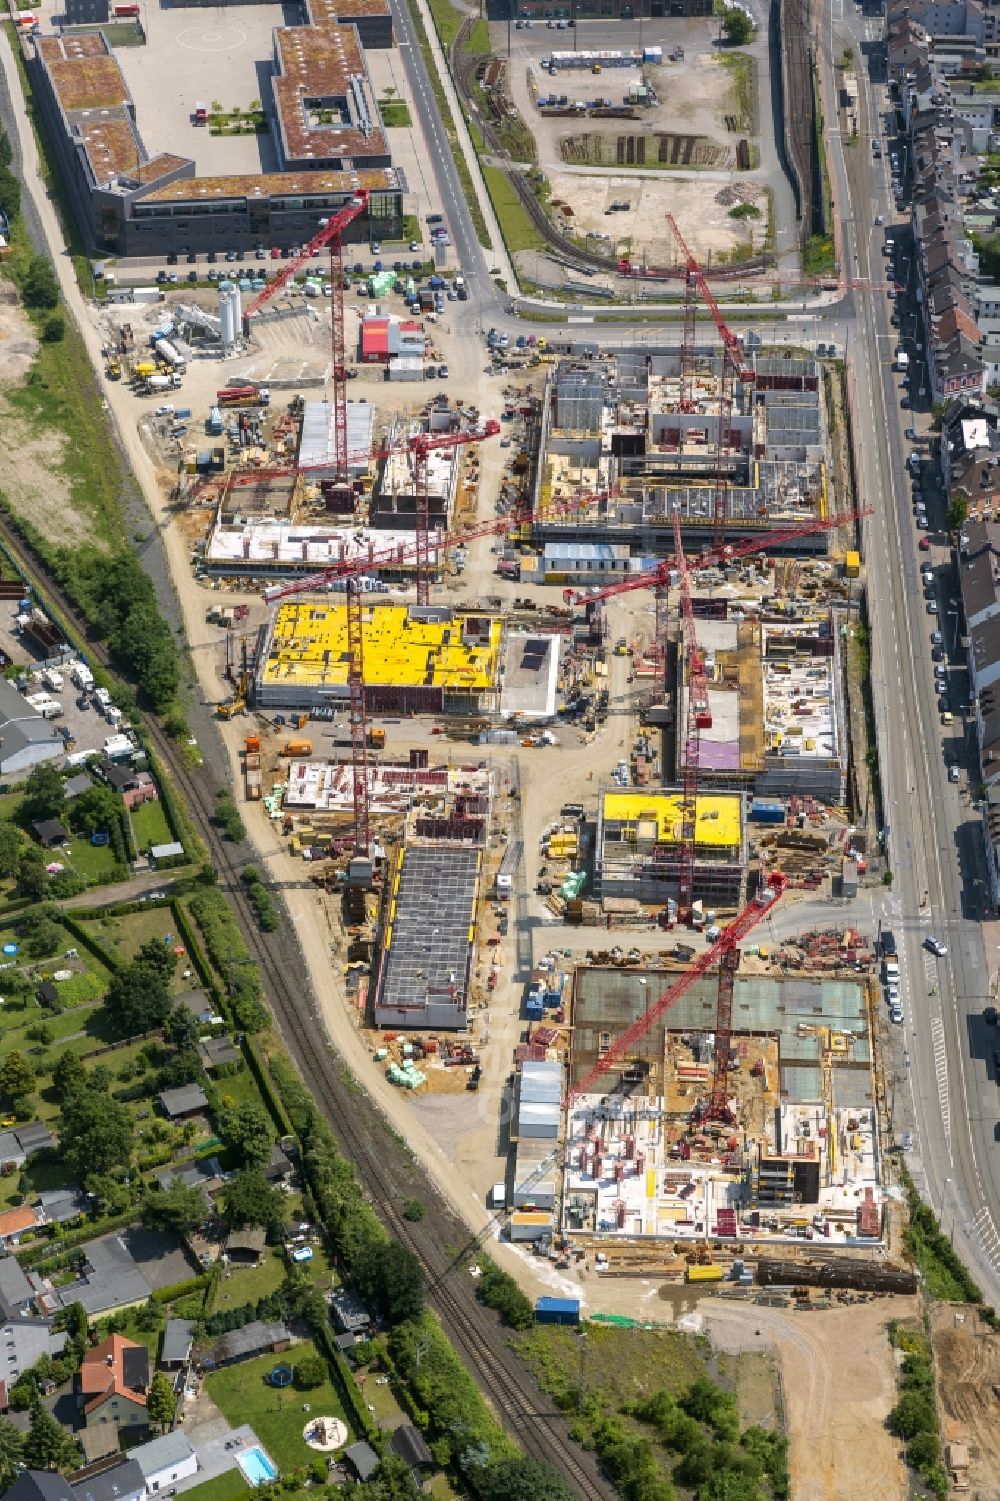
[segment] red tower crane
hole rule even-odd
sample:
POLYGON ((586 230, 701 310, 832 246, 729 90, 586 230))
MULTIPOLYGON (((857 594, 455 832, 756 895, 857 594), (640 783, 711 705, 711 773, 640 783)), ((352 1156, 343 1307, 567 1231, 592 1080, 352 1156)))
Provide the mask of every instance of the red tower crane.
MULTIPOLYGON (((444 433, 419 432, 409 435, 397 444, 380 450, 345 453, 340 472, 346 475, 348 465, 361 459, 378 460, 404 454, 409 456, 413 468, 415 503, 415 539, 414 556, 417 598, 418 604, 428 604, 430 600, 430 567, 429 504, 427 470, 428 455, 434 451, 454 449, 498 435, 501 429, 498 421, 490 418, 478 429, 444 433)), ((233 476, 232 487, 253 484, 298 473, 307 473, 312 469, 329 469, 328 461, 320 461, 311 464, 239 471, 233 476)))
POLYGON ((652 1005, 625 1030, 597 1060, 589 1071, 568 1092, 564 1100, 567 1111, 611 1069, 626 1058, 639 1040, 644 1037, 659 1018, 682 998, 696 981, 716 963, 720 963, 720 1003, 717 1014, 714 1079, 709 1113, 712 1118, 725 1117, 732 1014, 732 982, 738 960, 738 945, 776 905, 786 889, 787 879, 782 872, 772 872, 767 884, 722 932, 718 939, 654 1001, 652 1005), (728 989, 728 1008, 724 1004, 723 989, 728 989), (722 978, 729 972, 724 986, 722 978))
MULTIPOLYGON (((791 526, 771 529, 758 536, 735 543, 710 547, 695 559, 697 566, 712 566, 718 563, 731 563, 743 557, 766 552, 803 537, 845 526, 873 513, 870 507, 795 523, 791 526)), ((670 575, 678 566, 674 557, 663 560, 647 572, 633 575, 598 588, 582 590, 565 589, 563 597, 566 603, 596 603, 613 596, 641 589, 655 589, 670 583, 670 575)))
MULTIPOLYGON (((746 363, 740 341, 727 324, 697 261, 686 243, 673 215, 668 213, 666 219, 680 249, 685 262, 688 285, 694 284, 710 313, 723 342, 723 354, 718 406, 718 422, 713 509, 713 541, 720 541, 726 520, 729 479, 725 453, 730 443, 734 376, 747 384, 755 380, 754 366, 746 363)), ((685 388, 684 355, 682 350, 681 390, 685 388)))
POLYGON ((673 516, 675 559, 680 578, 685 653, 689 672, 689 685, 683 744, 681 750, 682 795, 680 837, 678 843, 678 904, 680 916, 686 919, 692 911, 696 838, 697 797, 700 755, 700 729, 713 726, 703 655, 698 644, 686 557, 683 550, 679 512, 675 510, 673 516))
POLYGON ((358 188, 344 206, 322 224, 321 229, 253 300, 244 312, 244 329, 248 333, 250 316, 262 308, 287 282, 299 268, 325 247, 329 250, 331 285, 332 399, 334 414, 334 457, 337 482, 346 480, 348 460, 347 441, 346 351, 344 323, 343 284, 343 232, 368 208, 369 196, 367 189, 358 188))
MULTIPOLYGON (((355 847, 360 853, 367 853, 370 845, 369 779, 367 749, 367 721, 364 685, 364 648, 361 576, 379 568, 393 568, 420 555, 421 542, 415 537, 413 542, 376 551, 372 549, 363 557, 339 562, 318 573, 264 590, 264 597, 270 604, 293 595, 326 588, 339 578, 345 580, 348 647, 348 696, 352 765, 352 795, 355 847)), ((590 492, 549 503, 542 512, 518 511, 443 534, 435 543, 435 550, 447 551, 483 536, 494 535, 559 512, 569 512, 608 498, 608 492, 590 492)))

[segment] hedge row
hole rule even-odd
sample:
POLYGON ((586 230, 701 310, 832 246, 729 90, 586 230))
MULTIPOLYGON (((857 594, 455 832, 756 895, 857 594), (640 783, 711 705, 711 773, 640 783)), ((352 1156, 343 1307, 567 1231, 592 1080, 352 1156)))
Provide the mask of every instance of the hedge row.
POLYGON ((86 923, 80 921, 76 915, 64 909, 61 913, 61 921, 68 932, 96 959, 106 968, 114 972, 122 968, 123 961, 102 946, 88 933, 86 923))
POLYGON ((151 1292, 151 1300, 157 1303, 167 1304, 177 1299, 207 1288, 210 1281, 210 1274, 203 1273, 151 1292))
POLYGON ((270 1073, 253 1042, 248 1036, 244 1036, 242 1046, 244 1056, 264 1101, 280 1134, 284 1136, 294 1135, 293 1125, 272 1080, 270 1073))

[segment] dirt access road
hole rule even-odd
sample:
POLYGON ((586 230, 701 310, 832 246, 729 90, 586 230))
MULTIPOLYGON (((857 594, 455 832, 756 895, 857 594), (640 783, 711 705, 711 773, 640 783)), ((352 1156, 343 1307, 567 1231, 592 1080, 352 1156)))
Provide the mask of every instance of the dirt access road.
POLYGON ((731 1353, 768 1348, 779 1363, 785 1426, 790 1442, 791 1496, 799 1501, 906 1501, 907 1475, 899 1456, 901 1447, 885 1427, 885 1418, 896 1400, 895 1368, 887 1333, 889 1319, 914 1316, 916 1300, 887 1297, 871 1303, 814 1312, 793 1312, 706 1299, 700 1306, 704 1329, 716 1347, 731 1353))

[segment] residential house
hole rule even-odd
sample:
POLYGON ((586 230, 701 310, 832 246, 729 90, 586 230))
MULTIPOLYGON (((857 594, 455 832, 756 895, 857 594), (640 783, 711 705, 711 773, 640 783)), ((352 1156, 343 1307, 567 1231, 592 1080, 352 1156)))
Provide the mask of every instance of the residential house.
POLYGON ((148 1430, 147 1395, 150 1382, 150 1361, 148 1348, 114 1333, 86 1353, 79 1372, 79 1398, 84 1424, 87 1428, 113 1424, 120 1434, 143 1433, 148 1430))
POLYGON ((161 1189, 167 1190, 174 1182, 181 1181, 185 1186, 202 1188, 207 1196, 216 1193, 223 1183, 221 1166, 217 1157, 213 1156, 180 1165, 172 1166, 155 1173, 156 1181, 161 1189))
POLYGON ((179 1429, 165 1434, 129 1451, 129 1459, 141 1468, 147 1498, 197 1474, 199 1465, 196 1450, 185 1433, 179 1429))
POLYGON ((951 402, 943 417, 941 440, 941 468, 949 499, 961 496, 967 500, 971 516, 980 516, 985 510, 1000 506, 1000 434, 997 429, 997 410, 992 404, 984 405, 962 399, 951 402))
POLYGON ((42 847, 48 849, 65 844, 70 838, 69 832, 59 820, 53 818, 32 822, 32 830, 42 847))
POLYGON ((161 1106, 168 1119, 175 1121, 189 1119, 205 1113, 209 1107, 207 1097, 201 1086, 194 1084, 190 1084, 162 1091, 158 1097, 161 1106))
POLYGON ((84 771, 64 780, 63 789, 66 801, 71 801, 91 790, 94 785, 92 778, 84 771))
POLYGON ((38 1218, 36 1212, 27 1206, 23 1206, 0 1213, 0 1246, 4 1246, 10 1243, 17 1243, 18 1237, 27 1231, 35 1228, 38 1223, 38 1218))
POLYGON ((63 1475, 50 1471, 25 1470, 20 1473, 17 1478, 4 1494, 3 1501, 76 1501, 67 1481, 63 1475))
POLYGON ((228 1034, 217 1037, 210 1037, 198 1042, 198 1052, 206 1072, 210 1072, 217 1068, 242 1063, 242 1054, 228 1034))
POLYGON ((145 1485, 142 1471, 138 1464, 124 1456, 111 1466, 105 1461, 91 1464, 69 1477, 70 1487, 75 1501, 141 1501, 145 1496, 145 1485))
POLYGON ((211 1349, 211 1361, 217 1366, 230 1365, 268 1353, 277 1353, 287 1350, 291 1344, 292 1337, 288 1328, 281 1322, 266 1322, 254 1320, 237 1330, 231 1331, 221 1336, 211 1349))
POLYGON ((435 1461, 423 1434, 414 1425, 405 1423, 395 1429, 389 1441, 389 1449, 405 1461, 419 1482, 421 1471, 435 1468, 435 1461))
POLYGON ((969 630, 1000 614, 1000 523, 970 518, 961 529, 958 578, 966 627, 969 630))
POLYGON ((190 1359, 193 1341, 193 1322, 187 1319, 169 1318, 164 1330, 159 1360, 159 1364, 167 1370, 172 1371, 186 1367, 190 1359))
POLYGON ((994 615, 969 628, 967 634, 970 681, 972 691, 979 700, 987 689, 1000 682, 1000 617, 994 615))
POLYGON ((343 1458, 350 1466, 356 1475, 358 1480, 363 1483, 370 1479, 379 1466, 380 1460, 378 1455, 375 1451, 367 1442, 362 1440, 351 1445, 344 1450, 343 1458))
POLYGON ((258 1265, 263 1255, 266 1243, 266 1230, 261 1227, 249 1227, 229 1233, 224 1249, 230 1262, 239 1265, 258 1265))
POLYGON ((17 1126, 12 1129, 0 1132, 0 1164, 22 1167, 32 1153, 52 1147, 55 1143, 51 1133, 47 1126, 39 1122, 17 1126))
POLYGON ((34 1291, 16 1258, 11 1255, 0 1256, 0 1308, 5 1319, 10 1319, 29 1309, 34 1299, 34 1291))
POLYGON ((152 777, 148 772, 140 771, 135 776, 135 784, 124 790, 122 794, 125 807, 130 811, 141 805, 158 799, 158 790, 152 777))
POLYGON ((14 1384, 23 1373, 31 1368, 45 1355, 53 1357, 63 1351, 66 1340, 65 1330, 54 1334, 48 1319, 26 1317, 19 1313, 8 1317, 0 1327, 0 1368, 8 1385, 14 1384))
POLYGON ((184 1006, 195 1018, 198 1022, 206 1025, 213 1021, 215 1014, 215 1009, 205 991, 199 988, 181 992, 174 996, 173 1001, 174 1006, 184 1006))
POLYGON ((274 1142, 272 1146, 269 1158, 263 1169, 264 1176, 270 1183, 276 1183, 287 1180, 293 1171, 293 1163, 280 1143, 274 1142))
POLYGON ((351 1289, 339 1288, 331 1294, 329 1301, 330 1315, 339 1333, 358 1333, 366 1335, 371 1325, 371 1316, 358 1294, 351 1289))
POLYGON ((71 1186, 63 1188, 45 1191, 38 1196, 37 1206, 45 1224, 66 1224, 87 1212, 92 1205, 82 1190, 71 1186))
POLYGON ((153 1289, 120 1235, 109 1235, 86 1244, 83 1248, 86 1258, 79 1279, 56 1289, 60 1306, 67 1307, 79 1301, 91 1317, 146 1301, 153 1289))
POLYGON ((100 762, 97 768, 98 773, 107 786, 122 795, 138 786, 138 774, 131 766, 105 759, 100 762))

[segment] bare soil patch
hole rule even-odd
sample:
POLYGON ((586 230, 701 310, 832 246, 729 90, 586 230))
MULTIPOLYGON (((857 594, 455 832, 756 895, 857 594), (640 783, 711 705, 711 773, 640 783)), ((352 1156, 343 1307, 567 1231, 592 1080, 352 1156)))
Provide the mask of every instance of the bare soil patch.
POLYGON ((574 235, 613 234, 616 251, 646 257, 650 265, 678 264, 678 249, 664 217, 669 212, 674 214, 680 230, 696 256, 708 265, 710 256, 730 255, 736 245, 752 244, 757 251, 766 237, 769 207, 765 185, 742 181, 735 185, 711 180, 689 180, 665 173, 662 180, 627 172, 604 175, 551 172, 552 204, 567 203, 572 206, 572 216, 565 225, 574 235), (738 187, 739 201, 755 205, 761 213, 758 219, 730 218, 730 210, 736 206, 733 190, 738 187), (613 203, 628 203, 628 209, 607 214, 605 210, 613 203))
POLYGON ((982 1325, 973 1308, 939 1303, 933 1307, 931 1321, 938 1399, 943 1443, 959 1442, 968 1445, 970 1462, 969 1477, 971 1495, 978 1501, 1000 1501, 1000 1428, 997 1423, 997 1389, 1000 1384, 1000 1336, 982 1325))
POLYGON ((0 281, 0 386, 17 385, 25 378, 39 346, 31 323, 21 307, 16 290, 9 282, 0 281))

